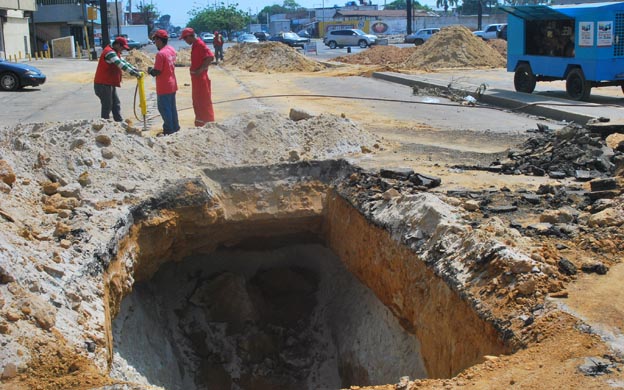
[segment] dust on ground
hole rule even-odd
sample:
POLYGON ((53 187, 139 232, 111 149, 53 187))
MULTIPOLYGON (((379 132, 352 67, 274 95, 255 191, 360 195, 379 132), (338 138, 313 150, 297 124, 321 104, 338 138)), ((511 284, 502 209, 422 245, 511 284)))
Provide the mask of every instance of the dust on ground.
POLYGON ((289 72, 315 72, 325 69, 326 65, 314 60, 310 60, 295 49, 279 42, 264 42, 260 43, 240 43, 228 49, 225 55, 225 62, 238 68, 252 72, 274 73, 289 72))

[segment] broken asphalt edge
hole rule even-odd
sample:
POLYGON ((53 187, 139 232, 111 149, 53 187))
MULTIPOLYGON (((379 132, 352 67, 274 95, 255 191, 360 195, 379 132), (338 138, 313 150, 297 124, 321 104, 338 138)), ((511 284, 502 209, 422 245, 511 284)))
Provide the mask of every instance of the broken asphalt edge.
MULTIPOLYGON (((554 104, 573 105, 577 102, 571 102, 566 100, 548 97, 546 101, 543 96, 522 93, 499 89, 488 89, 479 97, 478 102, 532 115, 546 117, 554 120, 572 122, 583 125, 587 123, 590 119, 596 119, 595 115, 571 111, 569 107, 560 107, 548 106, 549 103, 554 104)), ((378 79, 412 87, 417 86, 424 88, 440 88, 447 89, 448 85, 441 81, 424 78, 416 78, 412 75, 409 77, 396 73, 382 72, 373 72, 372 77, 378 79)), ((450 89, 459 92, 467 92, 463 89, 455 88, 450 89)))

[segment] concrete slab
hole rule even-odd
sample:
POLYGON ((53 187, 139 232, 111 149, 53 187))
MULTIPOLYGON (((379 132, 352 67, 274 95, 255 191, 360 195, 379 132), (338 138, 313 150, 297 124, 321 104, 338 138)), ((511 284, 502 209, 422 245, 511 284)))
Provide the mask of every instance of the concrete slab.
POLYGON ((608 88, 594 89, 589 102, 581 102, 565 99, 565 82, 540 83, 533 94, 515 92, 513 85, 513 74, 509 73, 504 70, 462 70, 457 71, 419 74, 406 74, 391 72, 374 72, 372 77, 408 86, 418 86, 424 88, 440 88, 461 91, 474 92, 484 85, 487 87, 478 102, 504 108, 517 112, 521 112, 553 119, 584 124, 591 119, 601 117, 609 118, 613 121, 620 121, 624 119, 624 99, 620 88, 608 88), (560 90, 549 89, 543 85, 561 88, 560 90))

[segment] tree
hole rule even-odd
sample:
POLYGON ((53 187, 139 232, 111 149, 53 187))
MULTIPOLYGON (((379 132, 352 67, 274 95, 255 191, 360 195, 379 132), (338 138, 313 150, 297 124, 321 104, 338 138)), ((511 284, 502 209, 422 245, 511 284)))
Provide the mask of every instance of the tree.
POLYGON ((217 30, 227 32, 227 36, 231 36, 231 32, 240 30, 246 26, 249 22, 250 18, 246 13, 236 8, 239 4, 233 4, 225 7, 221 2, 221 6, 215 9, 214 8, 194 9, 189 12, 191 19, 187 25, 193 28, 196 32, 217 30))
POLYGON ((453 6, 453 5, 457 6, 458 4, 458 0, 436 0, 436 7, 438 8, 442 7, 443 8, 445 13, 449 11, 448 10, 449 6, 453 6))
POLYGON ((295 0, 283 0, 283 8, 285 8, 289 10, 296 10, 301 7, 295 0))
POLYGON ((159 13, 155 5, 151 4, 146 4, 142 1, 137 5, 137 9, 141 15, 143 21, 148 27, 148 31, 151 32, 154 28, 154 21, 159 17, 159 13))
MULTIPOLYGON (((393 2, 389 3, 384 6, 384 10, 406 10, 407 6, 406 0, 394 0, 393 2)), ((413 1, 412 4, 413 10, 431 10, 430 7, 421 5, 418 1, 413 1)))

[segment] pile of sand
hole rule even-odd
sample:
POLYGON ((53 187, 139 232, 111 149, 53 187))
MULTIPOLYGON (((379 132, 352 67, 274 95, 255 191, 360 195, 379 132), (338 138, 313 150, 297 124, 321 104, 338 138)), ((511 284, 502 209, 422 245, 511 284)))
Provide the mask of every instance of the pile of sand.
POLYGON ((177 54, 175 66, 190 66, 191 64, 191 49, 189 48, 184 48, 177 51, 177 54))
MULTIPOLYGON (((147 72, 147 67, 152 67, 154 63, 154 59, 149 55, 141 51, 137 50, 132 50, 125 56, 125 60, 143 72, 147 72)), ((123 71, 123 78, 134 78, 128 73, 123 71)))
POLYGON ((313 72, 323 70, 326 66, 316 61, 307 58, 295 49, 278 42, 265 42, 261 43, 242 43, 229 48, 225 54, 225 63, 229 64, 248 71, 269 73, 280 72, 313 72))
POLYGON ((354 55, 343 56, 335 58, 334 61, 336 61, 350 64, 371 65, 378 65, 397 66, 403 63, 415 53, 418 49, 417 47, 401 48, 394 46, 374 46, 369 49, 354 55))
POLYGON ((486 42, 472 34, 470 30, 463 26, 451 26, 442 29, 424 44, 406 60, 402 67, 408 69, 416 69, 429 71, 444 68, 478 68, 482 67, 491 68, 506 67, 506 59, 501 56, 498 51, 489 46, 486 42))
POLYGON ((495 39, 491 40, 488 40, 487 43, 488 45, 496 50, 500 53, 502 57, 507 58, 507 41, 500 39, 495 39))

